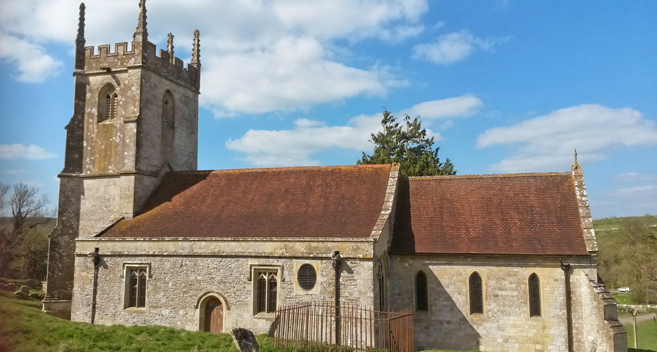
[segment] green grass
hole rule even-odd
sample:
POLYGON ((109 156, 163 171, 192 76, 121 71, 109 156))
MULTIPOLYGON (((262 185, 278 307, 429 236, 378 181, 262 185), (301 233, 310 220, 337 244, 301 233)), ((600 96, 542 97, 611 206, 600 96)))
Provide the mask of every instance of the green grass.
POLYGON ((617 303, 620 304, 634 304, 634 296, 633 294, 623 293, 617 293, 619 294, 614 294, 614 298, 615 298, 617 303))
MULTIPOLYGON (((41 302, 33 299, 22 300, 17 298, 10 291, 0 290, 0 341, 0 351, 25 352, 37 351, 42 352, 123 351, 148 352, 146 351, 237 352, 230 334, 214 334, 173 329, 159 326, 137 326, 127 327, 118 325, 106 326, 75 322, 57 318, 41 312, 41 302)), ((274 346, 274 340, 266 335, 257 335, 257 339, 262 352, 287 352, 274 346)), ((348 349, 337 349, 344 352, 348 349)))
MULTIPOLYGON (((625 218, 621 217, 617 218, 613 218, 597 219, 593 220, 593 224, 596 231, 605 231, 611 229, 620 228, 625 218)), ((649 226, 653 225, 657 225, 657 216, 654 215, 645 217, 647 220, 649 226)), ((639 218, 644 218, 643 216, 639 218)))
MULTIPOLYGON (((637 352, 646 351, 657 351, 657 323, 651 320, 637 323, 638 337, 638 345, 639 349, 633 351, 637 352)), ((627 331, 627 335, 628 347, 634 346, 634 333, 632 324, 625 324, 624 326, 627 331)), ((632 349, 630 348, 630 352, 632 349)))
MULTIPOLYGON (((128 327, 116 325, 112 326, 102 326, 73 322, 53 317, 40 311, 41 303, 36 300, 22 300, 15 298, 9 291, 0 291, 0 325, 0 351, 72 351, 194 351, 198 352, 205 351, 232 352, 237 351, 229 334, 212 334, 200 332, 192 332, 157 326, 144 327, 140 326, 128 327)), ((262 352, 279 351, 273 347, 273 340, 264 334, 257 337, 262 352)))

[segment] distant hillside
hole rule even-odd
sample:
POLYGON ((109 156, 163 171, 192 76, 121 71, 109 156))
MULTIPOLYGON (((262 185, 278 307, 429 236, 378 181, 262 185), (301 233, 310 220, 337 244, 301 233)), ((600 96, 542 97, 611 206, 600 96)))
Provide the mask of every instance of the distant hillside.
POLYGON ((609 218, 593 220, 593 225, 596 233, 596 237, 598 242, 598 246, 606 248, 620 243, 623 239, 623 235, 622 230, 623 226, 623 222, 629 219, 641 219, 645 220, 648 227, 648 235, 653 235, 657 236, 657 216, 653 215, 639 217, 629 217, 609 218))
POLYGON ((637 218, 644 218, 648 221, 648 225, 653 227, 657 227, 657 215, 645 215, 647 216, 633 217, 614 217, 610 218, 598 219, 593 220, 593 224, 596 231, 603 231, 612 229, 616 229, 620 228, 624 219, 637 218))
POLYGON ((612 218, 593 220, 599 250, 597 256, 598 274, 610 288, 626 286, 631 288, 634 300, 638 303, 646 302, 651 303, 657 303, 657 216, 646 215, 641 217, 612 218))
MULTIPOLYGON (((56 225, 57 218, 37 218, 35 219, 30 219, 26 222, 28 227, 35 226, 49 233, 56 225)), ((13 217, 0 217, 0 228, 11 230, 13 227, 13 217)))

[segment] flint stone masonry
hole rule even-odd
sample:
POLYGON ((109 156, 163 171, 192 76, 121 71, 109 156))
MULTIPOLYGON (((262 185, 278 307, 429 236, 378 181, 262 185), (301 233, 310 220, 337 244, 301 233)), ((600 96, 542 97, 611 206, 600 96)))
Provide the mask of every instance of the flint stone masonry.
MULTIPOLYGON (((392 310, 403 310, 414 309, 415 294, 414 278, 421 269, 427 276, 429 289, 429 310, 425 312, 414 311, 414 346, 416 350, 431 349, 445 349, 495 351, 568 351, 568 340, 564 273, 556 257, 523 256, 503 257, 442 255, 412 256, 399 255, 390 257, 389 305, 392 310), (480 273, 483 282, 484 314, 471 314, 469 310, 468 279, 473 272, 480 273), (535 272, 540 279, 541 305, 541 317, 529 317, 528 277, 535 272)), ((597 346, 597 351, 627 351, 616 340, 623 341, 625 331, 613 331, 609 326, 619 323, 615 321, 606 322, 604 318, 605 310, 582 269, 576 269, 571 278, 573 296, 584 297, 573 304, 573 320, 575 327, 574 351, 590 351, 592 346, 597 346)), ((592 267, 590 258, 582 257, 565 258, 583 266, 592 267)), ((609 319, 618 319, 612 315, 609 319)))
MULTIPOLYGON (((160 325, 199 331, 204 298, 211 294, 221 297, 224 308, 224 331, 239 327, 248 327, 258 334, 267 333, 275 314, 254 314, 254 282, 250 278, 253 267, 282 268, 278 284, 278 306, 295 303, 317 301, 332 301, 334 294, 334 270, 328 257, 320 261, 317 283, 319 289, 317 294, 295 293, 295 282, 294 261, 302 258, 235 257, 187 256, 134 256, 104 255, 101 247, 101 262, 98 276, 97 297, 102 298, 97 301, 95 324, 160 325), (126 283, 124 264, 149 266, 151 272, 147 282, 146 308, 125 308, 126 283)), ((343 264, 341 290, 344 300, 367 307, 373 307, 373 276, 371 259, 347 259, 343 264)), ((76 259, 76 272, 72 305, 72 321, 90 322, 93 290, 93 264, 90 257, 79 255, 76 259)))

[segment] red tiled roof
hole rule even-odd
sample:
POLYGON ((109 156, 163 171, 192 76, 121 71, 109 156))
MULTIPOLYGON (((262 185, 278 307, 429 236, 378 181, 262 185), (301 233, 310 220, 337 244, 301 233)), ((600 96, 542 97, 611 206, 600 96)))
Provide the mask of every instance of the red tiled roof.
POLYGON ((386 191, 391 165, 367 165, 361 166, 319 167, 252 169, 182 172, 171 172, 163 181, 146 205, 142 213, 132 220, 122 220, 106 231, 101 237, 333 237, 364 238, 369 237, 381 212, 386 191))
POLYGON ((588 255, 583 236, 573 177, 570 173, 540 174, 449 176, 405 179, 400 181, 391 253, 402 254, 422 253, 459 254, 525 254, 548 255, 588 255))

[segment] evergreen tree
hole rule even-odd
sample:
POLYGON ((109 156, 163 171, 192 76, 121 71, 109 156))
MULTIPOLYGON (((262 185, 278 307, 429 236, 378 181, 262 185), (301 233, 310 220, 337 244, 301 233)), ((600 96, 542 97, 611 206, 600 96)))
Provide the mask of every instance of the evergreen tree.
POLYGON ((448 158, 442 164, 438 156, 439 147, 433 148, 434 137, 428 138, 426 129, 422 128, 421 123, 418 118, 412 119, 406 114, 404 118, 404 124, 399 123, 394 116, 387 111, 384 111, 382 121, 383 131, 372 135, 371 142, 375 144, 375 150, 371 156, 363 152, 362 158, 356 164, 380 164, 399 163, 401 175, 409 176, 455 175, 454 166, 448 158))

